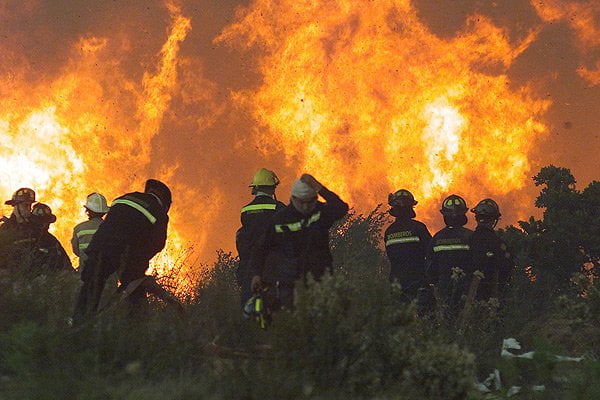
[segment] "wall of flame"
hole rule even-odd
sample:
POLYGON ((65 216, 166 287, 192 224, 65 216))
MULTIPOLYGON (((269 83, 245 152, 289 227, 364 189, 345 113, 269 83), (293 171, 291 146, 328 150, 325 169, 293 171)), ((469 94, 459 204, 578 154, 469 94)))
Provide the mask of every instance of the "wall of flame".
POLYGON ((449 193, 461 193, 470 204, 490 195, 500 200, 506 224, 530 214, 533 194, 529 178, 541 164, 558 163, 571 168, 584 181, 598 178, 597 163, 600 89, 600 5, 595 1, 552 0, 543 2, 437 2, 429 0, 333 1, 324 2, 255 0, 241 6, 238 1, 203 2, 156 0, 115 5, 85 0, 78 3, 4 0, 0 2, 0 139, 0 195, 7 199, 18 187, 31 186, 59 217, 53 229, 67 248, 73 226, 84 218, 82 205, 88 192, 100 191, 110 199, 141 187, 148 176, 165 180, 174 190, 169 248, 154 264, 157 269, 170 269, 181 263, 181 254, 192 246, 199 261, 209 262, 217 248, 234 249, 234 233, 239 225, 239 208, 250 200, 247 185, 255 169, 265 166, 276 170, 283 180, 278 196, 286 201, 292 181, 303 171, 312 173, 363 213, 386 201, 387 193, 403 187, 413 191, 419 200, 418 214, 435 229, 440 225, 437 210, 441 199, 449 193))

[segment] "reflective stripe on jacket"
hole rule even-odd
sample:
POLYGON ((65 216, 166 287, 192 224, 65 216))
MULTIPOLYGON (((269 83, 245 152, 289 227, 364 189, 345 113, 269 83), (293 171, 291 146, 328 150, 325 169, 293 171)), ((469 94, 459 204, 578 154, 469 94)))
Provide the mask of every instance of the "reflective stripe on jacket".
POLYGON ((404 288, 421 285, 425 275, 425 256, 427 247, 431 239, 431 235, 426 227, 422 222, 406 217, 398 217, 395 222, 388 227, 384 234, 386 253, 390 262, 390 280, 398 280, 404 288))
POLYGON ((332 266, 332 258, 329 246, 329 230, 336 221, 344 217, 348 211, 349 206, 334 193, 323 187, 319 193, 327 203, 317 202, 315 209, 310 214, 305 215, 296 210, 291 203, 274 214, 253 252, 251 260, 253 275, 260 275, 264 282, 280 282, 280 284, 292 284, 299 278, 304 279, 309 272, 314 278, 319 279, 326 270, 330 270, 332 266))
MULTIPOLYGON (((149 265, 149 260, 165 247, 169 219, 165 209, 156 197, 150 193, 132 192, 117 198, 112 204, 104 220, 93 237, 85 252, 90 258, 87 266, 92 264, 92 258, 99 261, 102 254, 108 254, 119 262, 99 265, 103 274, 110 275, 121 265, 124 267, 120 274, 121 283, 125 284, 138 278, 142 277, 149 265)), ((81 278, 85 281, 90 275, 84 270, 81 278)))
POLYGON ((241 209, 241 221, 242 225, 236 234, 236 246, 240 259, 240 265, 245 269, 249 268, 249 262, 252 251, 262 233, 266 228, 273 214, 279 209, 286 206, 282 203, 269 196, 261 195, 256 195, 252 202, 248 204, 241 209))
POLYGON ((145 217, 146 217, 151 224, 156 224, 157 219, 150 210, 150 206, 147 203, 140 199, 131 195, 125 195, 113 201, 112 205, 123 204, 133 208, 139 212, 145 217))
POLYGON ((97 217, 79 224, 74 227, 71 243, 73 251, 80 259, 79 267, 82 267, 87 259, 85 251, 89 245, 94 235, 103 221, 102 218, 97 217))
POLYGON ((470 248, 470 237, 473 232, 469 229, 462 227, 453 227, 447 226, 435 234, 430 243, 427 256, 429 266, 427 279, 429 283, 439 284, 443 286, 447 286, 451 277, 453 268, 460 268, 467 276, 471 276, 473 271, 470 248))

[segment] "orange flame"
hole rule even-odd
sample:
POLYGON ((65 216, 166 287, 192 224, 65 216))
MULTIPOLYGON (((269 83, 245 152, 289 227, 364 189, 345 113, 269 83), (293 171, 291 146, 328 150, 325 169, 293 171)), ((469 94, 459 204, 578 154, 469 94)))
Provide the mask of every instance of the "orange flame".
POLYGON ((434 35, 420 20, 411 1, 379 1, 375 7, 372 2, 343 0, 323 2, 309 2, 256 0, 251 7, 238 11, 238 21, 226 29, 216 40, 247 48, 259 47, 264 53, 259 62, 264 82, 257 90, 236 93, 235 99, 249 108, 255 117, 266 129, 257 135, 258 142, 264 149, 284 151, 289 164, 310 172, 364 210, 385 199, 385 193, 403 187, 412 190, 432 216, 441 199, 452 192, 463 194, 472 202, 487 196, 505 195, 523 187, 527 181, 530 167, 528 156, 536 142, 548 131, 541 118, 550 103, 535 97, 530 86, 513 87, 505 72, 535 38, 539 31, 533 29, 521 43, 511 43, 506 32, 481 15, 472 16, 457 37, 445 40, 434 35))
MULTIPOLYGON (((171 98, 171 92, 176 84, 179 46, 191 28, 190 20, 182 15, 175 3, 167 3, 172 20, 168 37, 161 50, 158 71, 154 74, 146 72, 140 85, 126 78, 120 67, 120 62, 107 51, 107 47, 114 44, 105 38, 90 37, 80 39, 75 48, 75 55, 60 78, 32 88, 22 81, 21 86, 7 83, 0 86, 14 88, 10 97, 0 99, 0 139, 3 145, 0 151, 0 166, 5 173, 0 182, 0 195, 9 198, 12 192, 22 186, 34 187, 40 201, 47 202, 60 218, 53 228, 63 244, 69 243, 73 226, 84 219, 82 205, 87 194, 97 190, 111 199, 127 191, 141 190, 151 158, 151 141, 158 132, 171 98), (122 118, 122 115, 135 115, 135 118, 122 118)), ((182 248, 185 242, 177 228, 178 215, 174 215, 175 229, 171 229, 168 249, 155 267, 160 269, 172 262, 171 258, 182 248)))
MULTIPOLYGON (((256 167, 274 168, 283 180, 278 196, 286 200, 285 190, 299 172, 310 172, 360 211, 368 211, 401 186, 413 191, 419 201, 418 214, 435 227, 440 224, 437 211, 441 198, 453 191, 466 197, 470 205, 483 197, 497 196, 509 223, 531 211, 531 198, 520 188, 529 184, 532 165, 543 161, 533 152, 548 131, 547 122, 562 128, 562 113, 551 113, 568 103, 557 94, 551 111, 543 77, 533 77, 541 87, 511 80, 514 71, 536 58, 536 48, 515 62, 535 42, 544 48, 542 31, 562 23, 572 30, 580 55, 578 74, 592 85, 600 83, 600 62, 594 58, 598 46, 597 1, 554 0, 529 2, 537 14, 529 32, 524 31, 519 17, 518 40, 510 39, 515 32, 482 15, 471 15, 454 37, 437 37, 422 18, 426 13, 410 0, 334 0, 323 2, 252 0, 247 8, 239 8, 234 23, 221 30, 228 17, 225 4, 217 10, 181 6, 174 0, 165 0, 165 7, 142 15, 139 20, 153 23, 137 34, 128 18, 142 10, 133 4, 119 8, 118 13, 101 6, 86 13, 91 22, 99 15, 111 15, 110 28, 100 20, 95 28, 56 33, 70 50, 60 68, 43 64, 50 59, 29 55, 22 43, 31 43, 35 54, 38 36, 54 32, 56 20, 45 20, 62 7, 48 8, 37 1, 12 2, 0 6, 3 33, 0 85, 0 195, 6 199, 20 186, 33 186, 40 200, 50 203, 58 217, 54 232, 67 245, 74 224, 84 219, 81 205, 89 192, 98 190, 110 199, 132 190, 140 190, 146 177, 156 177, 170 184, 174 194, 169 249, 153 262, 157 271, 170 270, 191 242, 205 261, 219 245, 231 249, 239 222, 239 209, 249 196, 246 185, 256 167), (225 49, 212 46, 215 52, 198 54, 197 48, 210 48, 207 37, 220 30, 216 42, 256 50, 239 62, 225 49), (21 19, 40 22, 39 29, 24 29, 21 19), (156 44, 152 28, 165 26, 164 35, 156 44), (253 65, 246 60, 257 61, 259 76, 255 78, 253 65), (192 34, 191 23, 202 28, 192 34)), ((579 121, 589 122, 589 133, 596 120, 582 116, 579 121)), ((570 131, 568 150, 573 148, 575 130, 570 131)), ((560 150, 543 158, 554 162, 560 150)), ((565 93, 571 81, 560 80, 565 93)), ((551 80, 559 73, 549 67, 551 80)))

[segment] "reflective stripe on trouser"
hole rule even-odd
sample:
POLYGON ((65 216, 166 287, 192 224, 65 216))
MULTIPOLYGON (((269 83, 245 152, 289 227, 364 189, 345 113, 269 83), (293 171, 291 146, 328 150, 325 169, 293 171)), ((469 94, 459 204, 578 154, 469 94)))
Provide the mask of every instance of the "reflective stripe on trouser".
POLYGON ((413 243, 420 242, 420 238, 417 236, 409 236, 411 237, 406 237, 390 239, 385 242, 386 246, 402 243, 413 243))

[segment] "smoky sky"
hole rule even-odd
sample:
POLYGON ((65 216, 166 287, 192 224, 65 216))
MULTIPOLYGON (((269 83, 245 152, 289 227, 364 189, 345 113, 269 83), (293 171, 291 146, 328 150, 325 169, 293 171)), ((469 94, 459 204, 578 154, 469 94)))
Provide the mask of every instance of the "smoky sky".
MULTIPOLYGON (((254 171, 261 167, 273 167, 284 180, 278 193, 285 202, 297 168, 286 164, 282 154, 263 154, 253 139, 253 132, 260 128, 249 113, 230 102, 232 92, 255 88, 262 83, 257 58, 259 50, 241 51, 213 41, 224 28, 236 20, 236 10, 251 3, 229 0, 195 1, 181 1, 181 13, 191 20, 192 28, 181 47, 177 86, 157 136, 152 141, 153 159, 146 169, 149 176, 168 165, 177 165, 174 178, 196 189, 195 201, 185 207, 200 207, 213 201, 214 187, 222 191, 218 213, 212 221, 190 220, 190 232, 195 224, 211 227, 204 256, 207 260, 218 247, 233 250, 235 232, 239 225, 239 209, 250 200, 248 185, 254 171)), ((531 157, 532 175, 542 166, 552 164, 570 168, 582 187, 600 175, 598 156, 600 148, 600 87, 584 80, 576 71, 582 64, 592 67, 600 57, 600 49, 578 47, 576 34, 566 20, 543 22, 528 0, 489 1, 485 0, 413 0, 419 16, 433 33, 441 38, 450 38, 462 31, 469 16, 476 14, 487 16, 497 25, 506 29, 512 43, 521 42, 533 28, 540 30, 537 38, 506 71, 512 85, 532 84, 539 96, 553 101, 544 118, 550 132, 531 157)), ((170 15, 163 2, 155 0, 77 0, 0 0, 0 79, 15 76, 32 83, 43 84, 65 72, 74 47, 82 37, 110 37, 109 46, 121 55, 121 64, 131 80, 140 81, 144 73, 155 68, 157 56, 168 34, 170 15)), ((523 193, 536 193, 531 180, 523 193)), ((6 90, 0 90, 0 96, 11 96, 6 90)))

